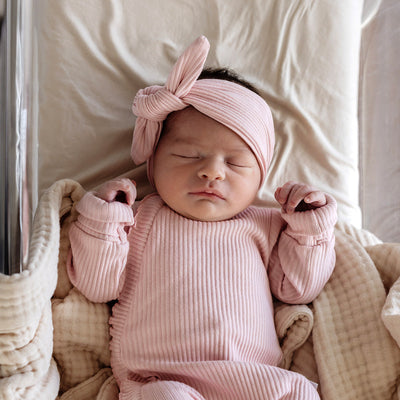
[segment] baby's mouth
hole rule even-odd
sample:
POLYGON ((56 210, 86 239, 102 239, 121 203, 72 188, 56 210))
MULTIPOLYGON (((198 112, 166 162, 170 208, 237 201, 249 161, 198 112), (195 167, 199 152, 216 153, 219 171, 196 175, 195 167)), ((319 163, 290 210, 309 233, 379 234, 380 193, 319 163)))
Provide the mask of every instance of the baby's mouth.
POLYGON ((225 199, 221 192, 218 191, 213 189, 203 189, 198 191, 190 192, 189 194, 202 197, 213 199, 219 199, 223 200, 225 199))

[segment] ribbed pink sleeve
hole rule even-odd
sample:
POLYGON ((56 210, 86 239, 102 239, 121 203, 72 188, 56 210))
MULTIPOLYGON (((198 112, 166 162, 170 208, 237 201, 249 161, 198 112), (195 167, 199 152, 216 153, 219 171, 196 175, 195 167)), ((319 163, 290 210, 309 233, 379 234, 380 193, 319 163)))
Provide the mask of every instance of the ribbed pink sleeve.
POLYGON ((94 302, 106 302, 117 298, 123 284, 126 261, 129 248, 126 227, 132 226, 134 222, 133 211, 128 205, 118 202, 108 203, 98 198, 91 193, 87 193, 77 205, 77 210, 80 214, 77 221, 72 225, 69 233, 72 250, 70 254, 67 266, 67 270, 72 283, 90 300, 94 302))
MULTIPOLYGON (((279 239, 272 252, 269 264, 268 273, 272 292, 281 301, 293 304, 305 304, 311 302, 320 292, 332 273, 335 264, 334 237, 334 228, 337 218, 337 205, 335 200, 327 195, 328 201, 326 205, 318 209, 304 212, 297 212, 291 215, 282 214, 282 218, 286 221, 287 226, 280 235, 279 239)), ((282 229, 280 220, 275 219, 271 227, 271 232, 282 229)))

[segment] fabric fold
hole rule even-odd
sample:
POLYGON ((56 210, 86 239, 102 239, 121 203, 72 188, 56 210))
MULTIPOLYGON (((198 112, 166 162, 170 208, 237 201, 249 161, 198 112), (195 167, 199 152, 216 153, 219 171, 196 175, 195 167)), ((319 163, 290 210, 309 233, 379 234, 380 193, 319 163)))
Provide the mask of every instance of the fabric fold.
POLYGON ((51 308, 51 298, 55 290, 57 282, 57 270, 60 233, 60 217, 64 215, 66 203, 73 204, 81 198, 84 190, 75 181, 65 180, 56 183, 45 192, 41 198, 34 219, 30 244, 28 266, 22 273, 9 276, 0 275, 0 398, 7 400, 14 400, 17 392, 20 399, 28 400, 40 398, 45 399, 55 399, 58 393, 60 379, 56 364, 52 358, 53 342, 53 328, 51 308), (67 197, 69 201, 64 201, 67 197))
POLYGON ((162 127, 162 122, 170 112, 180 110, 189 106, 181 98, 188 94, 201 72, 208 54, 210 46, 208 41, 204 36, 200 36, 191 44, 179 58, 170 73, 165 86, 154 85, 140 90, 136 95, 133 103, 132 110, 137 117, 132 144, 132 157, 135 163, 140 164, 149 159, 153 152, 160 135, 162 127))

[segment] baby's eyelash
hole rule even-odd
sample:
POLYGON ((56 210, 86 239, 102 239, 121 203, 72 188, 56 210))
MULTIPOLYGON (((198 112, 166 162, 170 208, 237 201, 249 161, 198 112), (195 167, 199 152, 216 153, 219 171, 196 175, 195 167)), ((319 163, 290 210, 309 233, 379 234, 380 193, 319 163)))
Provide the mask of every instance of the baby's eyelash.
POLYGON ((230 162, 227 162, 227 164, 232 166, 241 168, 245 168, 249 167, 247 165, 230 162))
POLYGON ((177 153, 171 155, 181 158, 188 159, 197 159, 200 157, 196 156, 191 156, 180 154, 175 154, 177 153))

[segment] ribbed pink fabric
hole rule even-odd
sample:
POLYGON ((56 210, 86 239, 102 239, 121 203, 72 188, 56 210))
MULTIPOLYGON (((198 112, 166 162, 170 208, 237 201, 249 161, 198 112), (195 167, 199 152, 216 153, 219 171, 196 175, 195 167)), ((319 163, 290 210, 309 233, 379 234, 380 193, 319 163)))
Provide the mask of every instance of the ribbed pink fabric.
POLYGON ((335 262, 333 227, 336 220, 336 202, 329 196, 327 205, 316 210, 281 216, 278 210, 250 207, 231 220, 216 222, 206 222, 189 220, 170 210, 156 194, 143 200, 135 216, 135 222, 127 238, 124 227, 133 223, 132 211, 127 205, 119 203, 106 204, 88 193, 78 205, 79 219, 71 228, 70 235, 73 257, 68 269, 71 280, 90 300, 103 302, 118 298, 111 321, 113 371, 121 390, 121 399, 282 399, 318 399, 314 386, 300 375, 277 368, 282 354, 275 333, 271 292, 280 300, 291 303, 309 303, 319 293, 331 274, 335 262))
MULTIPOLYGON (((246 142, 255 155, 260 167, 262 185, 273 154, 274 142, 274 132, 273 121, 270 109, 266 102, 254 92, 238 84, 229 81, 216 79, 207 79, 197 80, 203 68, 210 46, 208 40, 202 35, 192 43, 182 54, 173 68, 164 86, 151 86, 139 91, 135 97, 132 109, 137 118, 133 135, 131 152, 134 163, 139 164, 151 159, 159 139, 163 122, 169 113, 183 109, 190 105, 199 111, 228 127, 246 142)), ((149 177, 152 182, 152 165, 150 160, 149 167, 149 177)))

